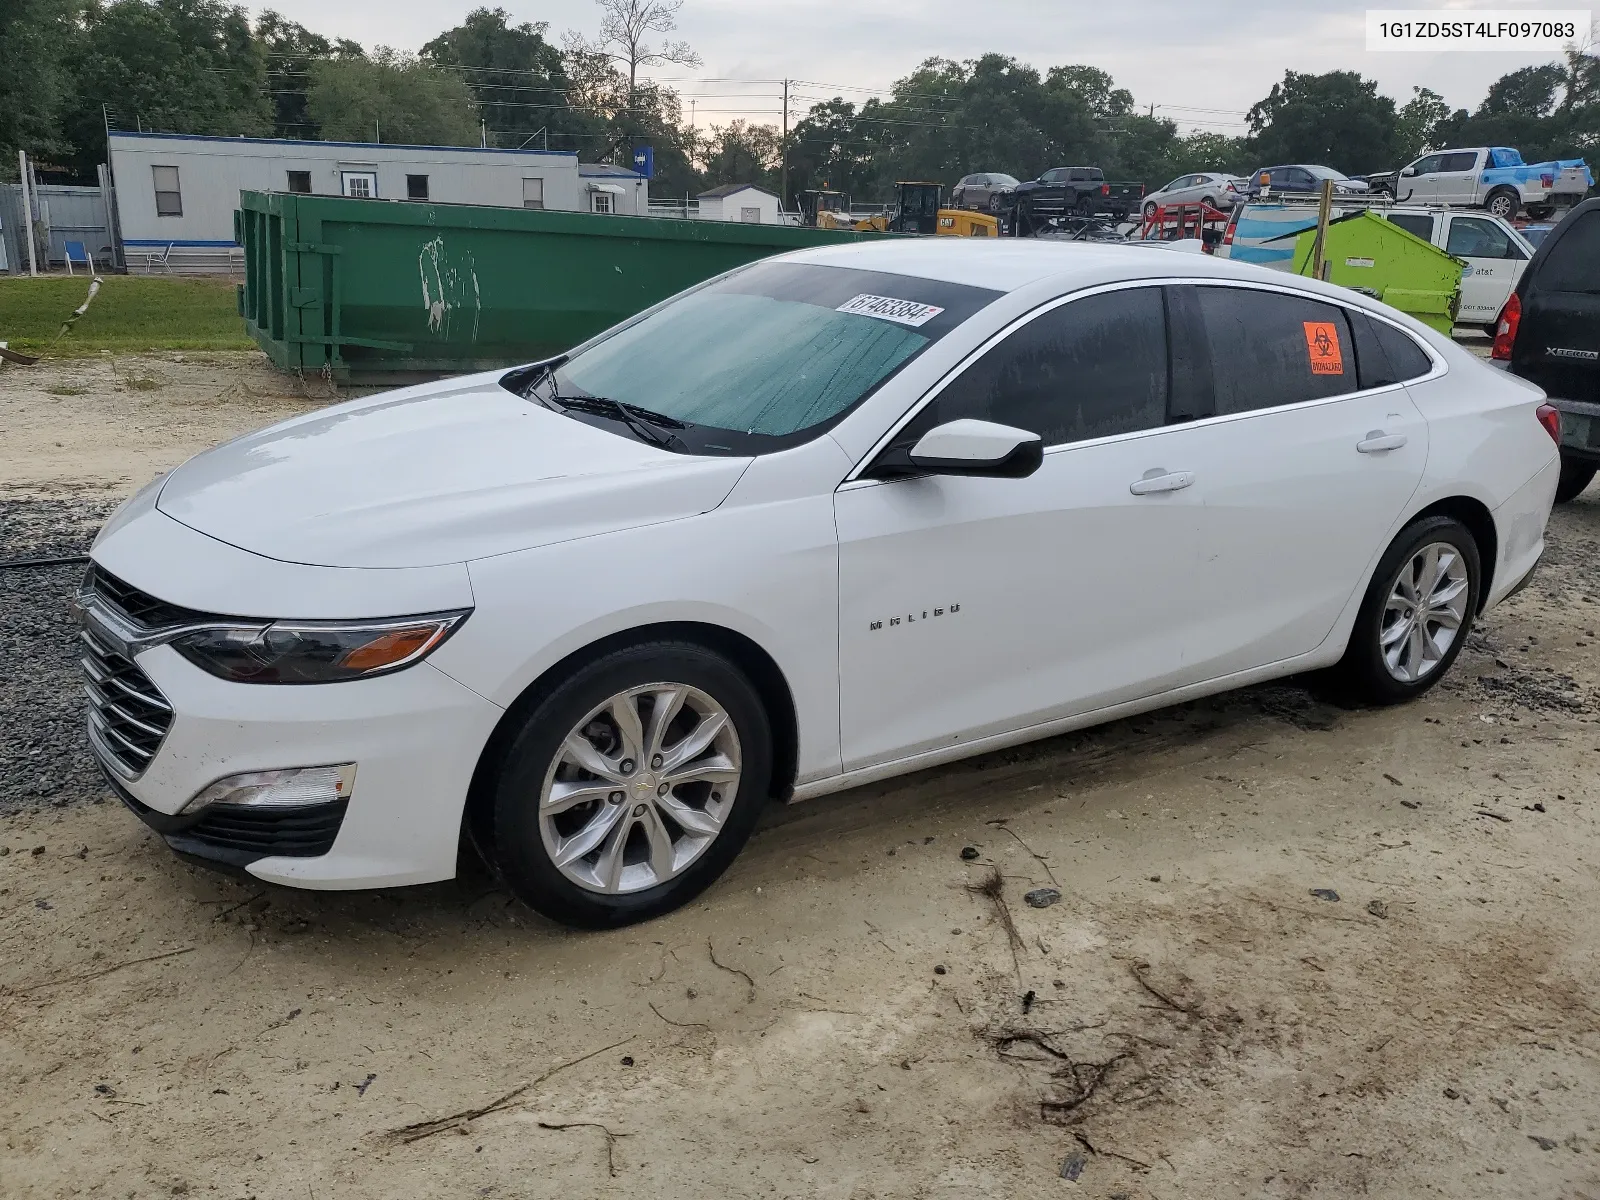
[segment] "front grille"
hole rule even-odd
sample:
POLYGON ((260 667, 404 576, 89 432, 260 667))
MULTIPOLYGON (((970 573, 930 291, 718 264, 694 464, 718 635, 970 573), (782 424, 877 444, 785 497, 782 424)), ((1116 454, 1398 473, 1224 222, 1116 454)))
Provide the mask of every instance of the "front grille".
MULTIPOLYGON (((348 801, 341 799, 330 803, 292 808, 281 808, 217 805, 206 808, 198 821, 175 835, 178 840, 198 842, 203 848, 234 851, 260 856, 314 857, 329 853, 343 820, 348 801)), ((181 847, 197 851, 202 847, 181 847)))
POLYGON ((217 619, 212 615, 174 605, 150 595, 115 577, 97 565, 91 565, 85 577, 84 588, 119 611, 137 625, 153 628, 159 628, 172 625, 197 623, 217 619))
POLYGON ((92 737, 98 749, 128 778, 137 778, 144 771, 164 740, 172 721, 172 708, 153 681, 133 662, 84 629, 80 635, 84 650, 80 662, 86 677, 85 690, 89 700, 88 717, 92 737))

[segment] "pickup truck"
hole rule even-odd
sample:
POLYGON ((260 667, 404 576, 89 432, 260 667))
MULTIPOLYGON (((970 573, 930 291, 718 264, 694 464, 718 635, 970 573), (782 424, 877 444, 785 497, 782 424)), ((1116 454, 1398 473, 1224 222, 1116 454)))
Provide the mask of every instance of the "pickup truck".
POLYGON ((1036 180, 1021 183, 1005 194, 1018 222, 1033 226, 1045 221, 1069 215, 1108 214, 1120 220, 1139 210, 1145 189, 1143 182, 1107 182, 1100 167, 1057 167, 1047 171, 1036 180))
POLYGON ((1391 182, 1373 176, 1373 182, 1390 190, 1397 201, 1429 204, 1481 206, 1494 216, 1511 219, 1524 209, 1533 219, 1542 220, 1559 208, 1569 207, 1581 201, 1595 180, 1583 159, 1556 160, 1526 165, 1516 149, 1505 147, 1477 147, 1434 151, 1401 168, 1391 182))
POLYGON ((1491 355, 1491 362, 1542 388, 1561 415, 1560 435, 1561 473, 1554 500, 1563 504, 1576 498, 1591 482, 1600 463, 1600 199, 1591 199, 1574 209, 1542 242, 1502 310, 1491 355))

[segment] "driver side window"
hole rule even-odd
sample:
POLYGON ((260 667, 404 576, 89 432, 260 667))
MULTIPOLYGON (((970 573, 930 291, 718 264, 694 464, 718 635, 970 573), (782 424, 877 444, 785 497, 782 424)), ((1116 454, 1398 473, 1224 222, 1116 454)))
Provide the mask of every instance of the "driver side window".
POLYGON ((1047 447, 1158 427, 1166 422, 1168 376, 1166 323, 1161 288, 1148 286, 1121 289, 1072 301, 1044 313, 1010 335, 947 385, 895 439, 895 447, 908 447, 930 428, 960 418, 976 418, 1039 433, 1047 447))

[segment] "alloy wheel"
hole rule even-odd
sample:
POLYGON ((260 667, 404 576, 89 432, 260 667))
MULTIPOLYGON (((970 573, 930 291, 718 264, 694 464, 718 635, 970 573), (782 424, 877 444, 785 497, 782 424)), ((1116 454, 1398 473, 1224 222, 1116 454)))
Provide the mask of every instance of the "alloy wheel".
POLYGON ((1458 548, 1447 542, 1432 542, 1417 549, 1401 567, 1392 585, 1380 622, 1378 634, 1382 658, 1392 678, 1405 683, 1417 683, 1437 669, 1459 637, 1467 618, 1467 607, 1471 589, 1466 561, 1458 548))
POLYGON ((599 704, 567 734, 546 775, 539 798, 539 831, 550 860, 565 877, 588 891, 627 895, 657 886, 679 876, 713 844, 733 804, 741 776, 742 756, 737 732, 727 711, 709 694, 681 683, 659 682, 628 689, 599 704))

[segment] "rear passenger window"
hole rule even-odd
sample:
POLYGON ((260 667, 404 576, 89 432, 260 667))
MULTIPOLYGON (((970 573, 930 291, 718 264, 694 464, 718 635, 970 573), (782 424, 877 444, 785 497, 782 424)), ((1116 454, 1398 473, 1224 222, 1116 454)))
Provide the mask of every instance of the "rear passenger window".
POLYGON ((1293 295, 1248 289, 1204 286, 1197 289, 1201 319, 1211 359, 1217 415, 1230 414, 1331 397, 1359 389, 1349 338, 1349 330, 1340 308, 1293 295))
POLYGON ((1167 348, 1164 309, 1159 287, 1140 287, 1109 292, 1070 302, 1035 318, 995 347, 953 381, 919 415, 896 444, 947 421, 964 418, 985 420, 1037 432, 1048 446, 1153 428, 1165 423, 1167 394, 1167 348))
POLYGON ((1592 210, 1575 218, 1570 229, 1558 228, 1551 237, 1559 238, 1551 248, 1532 283, 1539 290, 1575 292, 1595 294, 1600 292, 1600 210, 1592 210))

